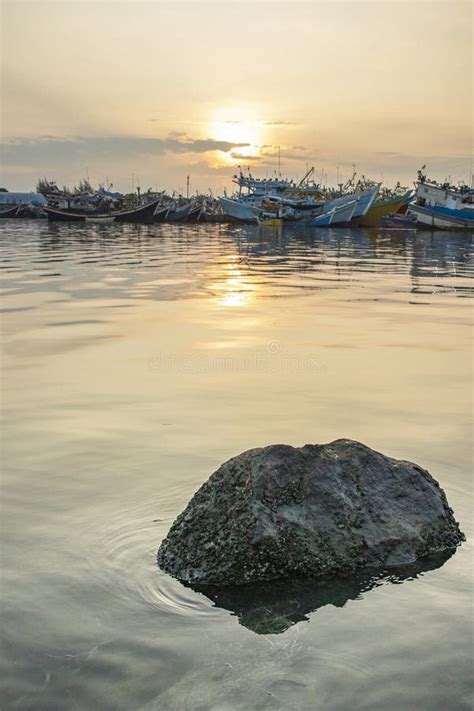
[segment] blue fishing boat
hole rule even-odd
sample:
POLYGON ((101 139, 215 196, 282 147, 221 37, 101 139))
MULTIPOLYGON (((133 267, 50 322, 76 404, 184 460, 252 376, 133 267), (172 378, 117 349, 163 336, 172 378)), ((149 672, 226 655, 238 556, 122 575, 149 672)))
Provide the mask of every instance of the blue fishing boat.
POLYGON ((348 224, 351 220, 355 210, 358 204, 358 200, 354 200, 336 205, 329 209, 325 209, 320 215, 307 219, 303 219, 293 223, 293 226, 302 228, 307 227, 313 227, 330 226, 348 224))

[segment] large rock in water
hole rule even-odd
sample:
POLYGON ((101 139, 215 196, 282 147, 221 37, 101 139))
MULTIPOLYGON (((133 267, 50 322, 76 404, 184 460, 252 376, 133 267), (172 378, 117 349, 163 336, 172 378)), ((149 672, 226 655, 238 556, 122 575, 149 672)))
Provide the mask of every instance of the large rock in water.
POLYGON ((331 575, 346 575, 365 568, 399 567, 431 554, 453 548, 464 539, 443 491, 430 474, 417 465, 385 456, 358 442, 341 439, 325 445, 306 445, 300 448, 283 445, 275 445, 247 451, 223 464, 197 492, 172 526, 158 553, 158 563, 163 570, 187 583, 226 585, 296 576, 320 577, 331 575))

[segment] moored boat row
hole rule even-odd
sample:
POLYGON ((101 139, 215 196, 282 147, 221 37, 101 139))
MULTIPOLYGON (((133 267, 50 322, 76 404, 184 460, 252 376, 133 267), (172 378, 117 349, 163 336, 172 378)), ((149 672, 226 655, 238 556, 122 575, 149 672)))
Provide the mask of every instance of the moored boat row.
POLYGON ((164 222, 172 223, 221 222, 279 226, 287 223, 299 228, 354 226, 389 229, 453 229, 474 230, 474 189, 465 185, 455 186, 428 180, 420 170, 414 192, 398 185, 391 192, 379 184, 363 178, 354 184, 354 177, 336 190, 328 190, 307 179, 315 169, 311 169, 299 183, 281 178, 259 179, 241 172, 233 178, 239 192, 218 198, 203 196, 188 198, 173 194, 147 192, 144 197, 131 195, 125 196, 101 188, 95 192, 87 181, 84 189, 69 193, 58 189, 55 184, 46 182, 45 196, 37 193, 25 194, 30 200, 13 204, 15 194, 5 193, 7 199, 0 200, 0 218, 46 217, 50 220, 62 222, 92 222, 103 224, 122 222, 149 224, 164 222))

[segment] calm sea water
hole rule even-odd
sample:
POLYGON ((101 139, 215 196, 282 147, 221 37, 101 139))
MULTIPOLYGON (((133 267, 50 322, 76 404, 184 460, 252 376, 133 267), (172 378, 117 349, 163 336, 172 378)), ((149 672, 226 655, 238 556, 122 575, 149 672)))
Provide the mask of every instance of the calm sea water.
POLYGON ((297 233, 219 226, 87 226, 4 220, 0 226, 2 262, 3 409, 2 540, 2 709, 111 711, 360 710, 457 710, 470 708, 471 634, 471 350, 470 339, 474 268, 472 236, 452 233, 399 234, 344 229, 297 233), (155 552, 176 515, 219 464, 242 450, 271 443, 323 443, 339 437, 355 438, 390 455, 419 462, 439 480, 468 539, 444 565, 437 563, 404 578, 321 589, 315 584, 275 584, 254 592, 210 598, 183 586, 156 568, 155 552))

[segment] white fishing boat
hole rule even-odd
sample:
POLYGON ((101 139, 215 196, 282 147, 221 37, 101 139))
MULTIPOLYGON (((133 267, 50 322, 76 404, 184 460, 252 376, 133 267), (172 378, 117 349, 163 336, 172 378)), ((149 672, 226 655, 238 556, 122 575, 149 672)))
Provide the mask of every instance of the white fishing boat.
POLYGON ((474 189, 466 185, 454 186, 447 182, 441 184, 428 180, 422 171, 424 166, 418 173, 417 191, 415 201, 408 207, 408 214, 416 217, 419 226, 441 229, 463 229, 474 230, 474 189))
POLYGON ((281 175, 270 178, 254 178, 250 172, 246 176, 242 171, 237 175, 233 176, 232 181, 239 187, 238 198, 240 200, 249 197, 262 200, 269 196, 282 195, 297 187, 294 181, 282 178, 281 175))
POLYGON ((224 214, 232 218, 233 220, 246 223, 250 222, 253 223, 257 223, 257 219, 261 211, 260 207, 245 204, 236 200, 224 197, 220 197, 219 202, 224 213, 224 214))

